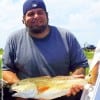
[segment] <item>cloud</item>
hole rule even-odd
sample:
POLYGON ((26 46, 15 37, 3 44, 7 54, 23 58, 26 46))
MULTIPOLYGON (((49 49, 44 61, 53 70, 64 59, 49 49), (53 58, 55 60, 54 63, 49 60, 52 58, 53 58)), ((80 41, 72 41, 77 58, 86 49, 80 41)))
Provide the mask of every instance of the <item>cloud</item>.
POLYGON ((84 5, 82 5, 82 9, 83 7, 84 9, 85 10, 79 11, 81 12, 72 13, 69 15, 68 20, 68 27, 75 30, 76 29, 78 29, 79 31, 79 29, 84 31, 88 31, 86 32, 93 30, 93 31, 96 30, 97 26, 97 21, 99 21, 95 19, 100 18, 100 10, 97 9, 100 9, 100 1, 98 2, 92 2, 88 3, 88 7, 84 5), (88 9, 86 9, 84 8, 86 8, 88 9))
POLYGON ((0 3, 0 39, 1 37, 0 47, 3 47, 4 48, 5 43, 7 39, 11 33, 12 31, 16 30, 22 26, 22 21, 21 23, 22 17, 22 5, 23 1, 22 3, 23 0, 19 0, 18 2, 15 2, 15 0, 1 0, 0 3))
MULTIPOLYGON (((50 24, 63 27, 68 29, 72 31, 78 37, 82 44, 85 40, 81 37, 81 35, 85 37, 86 41, 93 41, 88 39, 91 33, 92 35, 90 36, 94 38, 94 42, 96 43, 98 39, 99 32, 100 20, 100 0, 44 0, 46 3, 47 9, 49 16, 49 20, 50 24)), ((11 32, 16 30, 24 26, 22 23, 22 5, 25 0, 0 0, 0 31, 1 29, 0 36, 1 40, 0 47, 4 47, 5 43, 6 40, 11 33, 11 32)))

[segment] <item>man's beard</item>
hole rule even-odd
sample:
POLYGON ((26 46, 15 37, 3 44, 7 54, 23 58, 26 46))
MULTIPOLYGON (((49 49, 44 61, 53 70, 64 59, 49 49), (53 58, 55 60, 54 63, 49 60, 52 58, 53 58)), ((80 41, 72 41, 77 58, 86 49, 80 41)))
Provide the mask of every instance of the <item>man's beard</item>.
POLYGON ((39 34, 44 32, 47 27, 47 25, 41 25, 43 26, 39 26, 29 27, 29 31, 34 34, 39 34))

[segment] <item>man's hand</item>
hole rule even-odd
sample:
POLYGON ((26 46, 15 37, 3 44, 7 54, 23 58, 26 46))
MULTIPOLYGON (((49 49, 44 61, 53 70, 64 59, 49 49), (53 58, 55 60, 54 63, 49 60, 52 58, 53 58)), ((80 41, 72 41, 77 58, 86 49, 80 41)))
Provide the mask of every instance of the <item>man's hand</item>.
POLYGON ((82 90, 83 90, 83 86, 81 85, 73 85, 72 88, 67 91, 66 95, 69 96, 73 95, 74 96, 79 92, 82 90))
MULTIPOLYGON (((67 92, 66 95, 69 96, 73 95, 74 96, 82 90, 83 90, 84 86, 82 85, 77 83, 78 84, 73 85, 67 92)), ((84 78, 84 75, 82 74, 78 75, 72 75, 72 77, 77 78, 84 78)))
POLYGON ((19 81, 19 79, 16 75, 16 74, 10 71, 4 71, 2 72, 3 78, 4 80, 8 82, 8 84, 13 84, 19 81))

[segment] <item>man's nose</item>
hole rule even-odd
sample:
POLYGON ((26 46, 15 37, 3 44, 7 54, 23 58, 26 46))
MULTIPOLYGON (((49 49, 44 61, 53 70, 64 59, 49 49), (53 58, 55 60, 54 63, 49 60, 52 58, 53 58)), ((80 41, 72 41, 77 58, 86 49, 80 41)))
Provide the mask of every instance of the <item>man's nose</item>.
POLYGON ((36 12, 34 15, 34 18, 37 18, 38 16, 38 14, 36 12))

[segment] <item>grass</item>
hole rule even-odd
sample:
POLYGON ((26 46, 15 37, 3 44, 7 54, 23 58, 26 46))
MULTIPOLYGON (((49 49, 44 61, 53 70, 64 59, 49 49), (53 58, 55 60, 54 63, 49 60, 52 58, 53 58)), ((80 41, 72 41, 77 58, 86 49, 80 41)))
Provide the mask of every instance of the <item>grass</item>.
POLYGON ((0 69, 1 67, 2 62, 0 58, 0 60, 0 69))
POLYGON ((84 51, 85 55, 86 55, 87 59, 92 59, 94 55, 94 51, 84 51))
POLYGON ((0 57, 0 80, 2 75, 1 68, 2 61, 0 57))
MULTIPOLYGON (((85 51, 84 49, 84 52, 88 60, 92 60, 94 55, 94 51, 85 51)), ((89 68, 86 68, 86 74, 90 73, 89 72, 89 68)))

